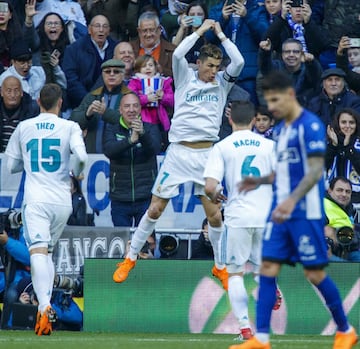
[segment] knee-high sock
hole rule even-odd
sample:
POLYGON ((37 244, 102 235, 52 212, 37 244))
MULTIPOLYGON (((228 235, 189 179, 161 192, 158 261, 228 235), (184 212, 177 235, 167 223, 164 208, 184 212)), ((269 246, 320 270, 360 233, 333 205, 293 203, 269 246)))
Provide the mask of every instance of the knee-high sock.
POLYGON ((258 298, 256 306, 256 316, 257 332, 260 333, 269 334, 271 317, 272 310, 276 300, 276 292, 277 286, 276 281, 276 277, 269 277, 261 275, 260 276, 259 291, 258 298))
POLYGON ((220 244, 221 234, 223 230, 223 226, 219 227, 212 227, 209 223, 208 225, 208 235, 213 249, 214 255, 214 260, 215 264, 218 269, 222 269, 225 267, 221 260, 220 255, 220 244))
POLYGON ((49 253, 48 256, 48 264, 49 280, 49 284, 50 294, 52 294, 54 282, 55 274, 55 267, 52 258, 52 253, 49 253))
POLYGON ((31 255, 30 259, 31 265, 31 276, 34 290, 38 299, 39 303, 38 308, 40 312, 44 312, 47 306, 51 305, 50 304, 51 295, 49 287, 49 278, 48 255, 37 253, 31 255))
POLYGON ((325 299, 327 306, 332 314, 334 320, 337 325, 339 331, 345 332, 349 329, 349 325, 342 304, 341 298, 338 289, 335 284, 329 276, 326 276, 324 280, 320 284, 316 286, 325 299))
POLYGON ((148 212, 147 210, 141 219, 138 226, 135 231, 131 241, 130 249, 127 256, 129 258, 132 260, 136 260, 139 252, 140 252, 145 243, 147 239, 151 234, 155 228, 156 223, 158 219, 153 219, 148 216, 148 212))
POLYGON ((248 296, 245 288, 244 283, 243 277, 239 275, 235 275, 230 277, 228 283, 228 293, 233 312, 238 321, 241 328, 249 328, 250 326, 249 322, 248 309, 248 296))

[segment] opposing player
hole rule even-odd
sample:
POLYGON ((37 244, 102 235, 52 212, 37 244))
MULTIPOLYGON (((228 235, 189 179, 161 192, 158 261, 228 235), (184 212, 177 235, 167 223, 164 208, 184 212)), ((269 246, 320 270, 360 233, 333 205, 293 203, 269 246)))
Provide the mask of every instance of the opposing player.
POLYGON ((199 195, 209 223, 209 237, 214 250, 215 260, 213 274, 221 280, 225 289, 227 289, 227 274, 226 269, 218 260, 218 242, 222 229, 221 215, 217 205, 213 203, 204 196, 204 182, 203 173, 208 154, 214 142, 218 140, 218 134, 221 122, 221 117, 226 101, 227 95, 241 71, 244 64, 243 57, 233 43, 225 37, 218 22, 207 18, 198 30, 183 40, 175 50, 173 56, 173 71, 175 87, 175 110, 169 134, 170 145, 165 158, 153 187, 151 204, 139 223, 131 242, 130 250, 124 262, 120 263, 113 275, 114 282, 122 282, 126 280, 130 271, 135 265, 138 254, 147 238, 153 230, 158 219, 164 210, 170 198, 178 195, 178 188, 180 184, 192 181, 195 185, 195 195, 199 195), (224 72, 219 72, 222 55, 221 49, 216 46, 209 44, 201 48, 197 64, 199 70, 195 71, 188 67, 188 63, 185 58, 186 54, 203 34, 209 30, 213 30, 220 40, 231 61, 224 72))
POLYGON ((5 152, 8 158, 7 166, 12 173, 25 170, 26 174, 22 214, 26 241, 30 252, 31 272, 32 283, 39 302, 35 333, 39 335, 50 335, 52 331, 52 323, 55 319, 56 315, 50 304, 55 272, 52 256, 53 248, 62 233, 64 227, 72 211, 72 202, 70 188, 70 170, 73 171, 74 176, 79 176, 87 160, 87 156, 81 130, 77 123, 59 118, 62 102, 62 92, 59 86, 55 84, 47 84, 42 88, 38 102, 40 107, 40 114, 36 117, 27 120, 20 123, 15 130, 10 139, 5 152), (70 168, 70 156, 72 152, 75 158, 74 167, 70 168))
POLYGON ((225 228, 221 238, 221 256, 229 274, 228 293, 233 312, 239 323, 240 329, 239 339, 246 340, 253 337, 248 314, 248 298, 243 279, 245 265, 248 261, 252 262, 254 275, 258 275, 261 261, 261 246, 262 236, 268 214, 271 206, 272 188, 271 184, 261 186, 255 190, 246 194, 238 192, 237 185, 244 176, 252 175, 257 177, 270 175, 274 172, 275 164, 274 142, 251 131, 251 123, 255 115, 255 108, 251 102, 232 101, 231 114, 229 119, 233 133, 214 146, 210 153, 204 173, 206 179, 205 192, 215 204, 225 199, 220 183, 225 179, 228 196, 224 212, 224 222, 225 228))
MULTIPOLYGON (((301 107, 296 98, 295 91, 288 76, 280 72, 274 72, 265 77, 262 83, 262 87, 269 109, 273 114, 275 118, 282 120, 275 131, 277 161, 275 175, 273 204, 266 228, 264 233, 259 293, 256 310, 256 322, 257 332, 253 338, 243 344, 230 346, 231 349, 267 349, 271 348, 269 336, 271 312, 276 296, 276 278, 280 271, 282 264, 299 262, 303 265, 305 277, 316 287, 324 298, 338 329, 335 338, 333 349, 350 349, 357 341, 357 336, 354 328, 350 326, 345 315, 338 289, 334 283, 326 273, 324 269, 328 262, 327 251, 324 234, 324 214, 323 205, 324 189, 323 176, 326 133, 323 124, 315 115, 301 107)), ((245 177, 240 185, 240 191, 246 192, 256 188, 262 184, 268 184, 273 182, 273 175, 262 177, 245 177)))

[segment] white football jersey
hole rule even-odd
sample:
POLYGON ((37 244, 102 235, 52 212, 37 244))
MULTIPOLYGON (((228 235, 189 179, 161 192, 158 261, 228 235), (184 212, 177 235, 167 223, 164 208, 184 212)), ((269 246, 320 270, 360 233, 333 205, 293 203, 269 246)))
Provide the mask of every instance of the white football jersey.
POLYGON ((225 207, 225 221, 228 226, 239 227, 264 227, 270 208, 272 200, 272 185, 262 185, 255 190, 247 192, 246 194, 238 192, 237 185, 243 177, 250 176, 262 177, 271 174, 275 169, 276 160, 274 142, 248 130, 241 130, 233 133, 215 145, 210 152, 204 173, 204 178, 213 178, 219 181, 220 184, 224 178, 227 194, 227 201, 225 207))
POLYGON ((24 199, 23 203, 39 202, 71 206, 70 178, 69 175, 70 170, 69 166, 71 152, 82 153, 86 152, 81 130, 78 124, 72 121, 62 119, 54 114, 48 113, 41 113, 39 116, 20 122, 11 137, 6 149, 5 154, 13 159, 22 161, 26 176, 24 192, 24 199))
POLYGON ((185 58, 185 55, 191 48, 199 38, 198 33, 194 33, 184 39, 176 49, 173 55, 173 72, 175 88, 175 100, 174 115, 171 121, 171 125, 169 133, 169 140, 171 143, 185 141, 191 142, 204 141, 217 141, 223 113, 228 94, 236 79, 243 67, 244 61, 242 56, 235 45, 229 40, 225 40, 222 44, 231 61, 225 72, 223 71, 217 73, 214 81, 207 83, 198 78, 198 72, 188 67, 188 63, 185 58))

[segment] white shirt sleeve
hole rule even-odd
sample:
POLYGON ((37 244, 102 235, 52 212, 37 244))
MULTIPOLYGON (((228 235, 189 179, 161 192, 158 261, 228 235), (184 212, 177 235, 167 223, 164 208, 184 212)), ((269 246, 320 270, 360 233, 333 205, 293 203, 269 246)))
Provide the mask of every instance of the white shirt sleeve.
POLYGON ((229 82, 235 82, 236 79, 240 74, 243 68, 245 63, 244 59, 242 55, 236 46, 230 39, 226 39, 226 40, 222 42, 222 46, 224 47, 225 51, 231 60, 230 64, 226 67, 224 75, 224 79, 228 81, 229 82))
POLYGON ((23 170, 23 160, 20 142, 19 141, 20 125, 19 125, 15 129, 10 138, 7 146, 5 152, 7 163, 7 168, 10 173, 14 173, 19 172, 23 170))
POLYGON ((80 175, 80 174, 83 170, 87 162, 88 158, 88 156, 86 152, 86 148, 84 142, 81 129, 77 123, 73 122, 73 126, 71 130, 70 148, 72 152, 74 155, 74 159, 72 171, 76 177, 80 175))
POLYGON ((222 155, 220 149, 216 143, 213 148, 211 150, 208 157, 204 172, 204 178, 211 178, 215 179, 220 183, 222 180, 224 176, 225 167, 224 166, 224 160, 222 155))
POLYGON ((187 80, 191 78, 192 74, 185 56, 188 52, 194 45, 200 36, 195 32, 185 38, 177 47, 174 52, 172 58, 172 65, 174 81, 174 86, 178 87, 182 84, 184 84, 187 80))

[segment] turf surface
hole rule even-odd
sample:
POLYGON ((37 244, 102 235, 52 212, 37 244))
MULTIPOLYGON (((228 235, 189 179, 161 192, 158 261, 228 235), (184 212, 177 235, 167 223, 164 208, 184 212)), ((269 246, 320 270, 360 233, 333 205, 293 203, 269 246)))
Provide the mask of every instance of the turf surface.
MULTIPOLYGON (((44 336, 38 337, 31 331, 1 331, 0 336, 0 348, 12 349, 16 348, 27 349, 42 349, 40 348, 52 349, 138 349, 226 349, 233 344, 240 343, 233 340, 234 335, 176 334, 148 334, 134 333, 130 334, 118 333, 98 333, 76 332, 56 331, 50 336, 44 336)), ((272 349, 328 349, 332 348, 333 337, 329 336, 318 336, 285 335, 283 336, 272 336, 272 349)))

